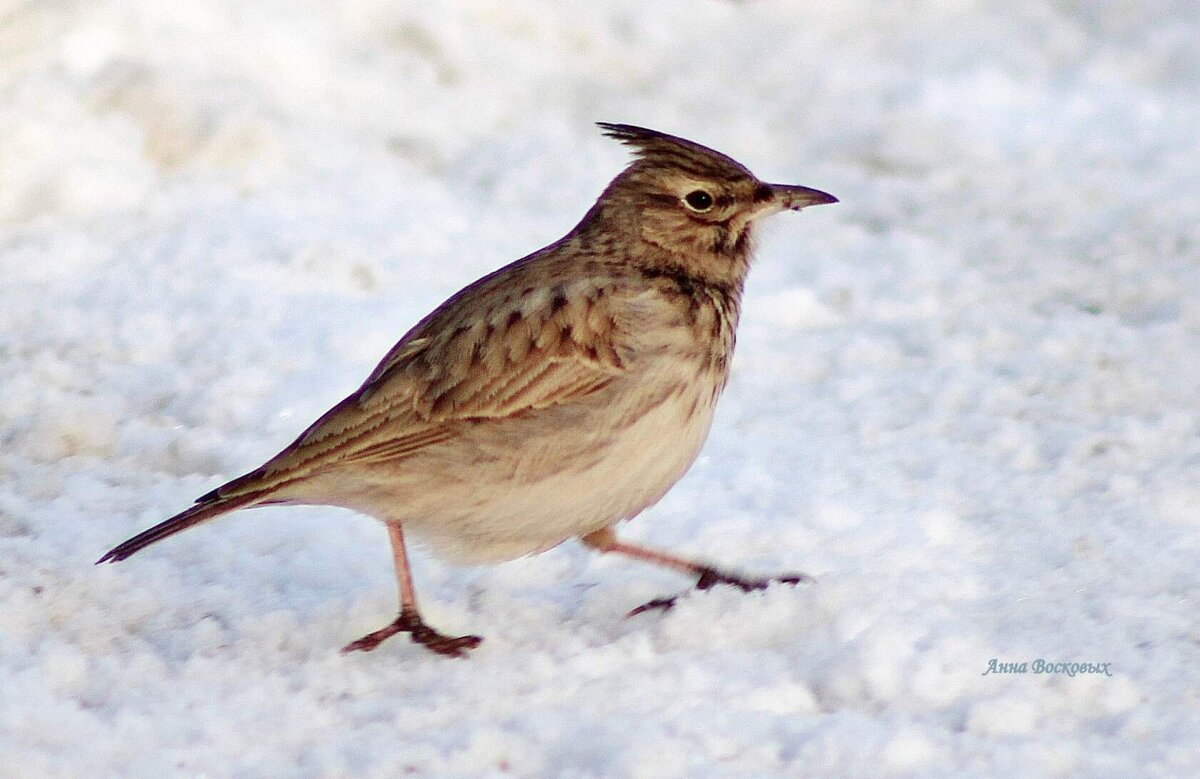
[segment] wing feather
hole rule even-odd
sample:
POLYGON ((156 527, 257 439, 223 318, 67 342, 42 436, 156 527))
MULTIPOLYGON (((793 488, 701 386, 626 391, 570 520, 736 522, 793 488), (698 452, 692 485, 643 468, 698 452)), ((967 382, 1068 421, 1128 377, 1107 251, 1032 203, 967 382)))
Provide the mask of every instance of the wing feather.
POLYGON ((622 333, 611 308, 614 302, 603 294, 577 296, 566 305, 533 314, 515 300, 502 297, 488 311, 447 309, 426 319, 403 338, 380 363, 361 387, 314 423, 297 440, 259 470, 258 488, 264 480, 284 484, 340 464, 395 463, 453 437, 463 420, 494 419, 573 402, 608 387, 624 373, 622 333))

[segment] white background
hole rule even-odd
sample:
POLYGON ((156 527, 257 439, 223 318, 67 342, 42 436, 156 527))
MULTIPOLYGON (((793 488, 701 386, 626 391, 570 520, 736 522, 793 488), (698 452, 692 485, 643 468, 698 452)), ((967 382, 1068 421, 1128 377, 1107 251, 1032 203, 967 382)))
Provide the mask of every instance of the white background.
POLYGON ((20 3, 0 3, 0 772, 4 776, 1068 776, 1182 775, 1199 762, 1200 308, 1200 18, 1191 2, 714 2, 459 2, 203 0, 20 3), (396 337, 457 287, 566 233, 627 158, 591 125, 597 120, 639 123, 687 136, 736 157, 765 179, 825 188, 843 202, 771 221, 749 284, 734 373, 701 461, 664 501, 625 528, 627 537, 758 573, 803 569, 819 583, 749 595, 722 589, 687 597, 671 614, 623 618, 630 607, 687 585, 674 575, 566 545, 538 557, 480 570, 453 569, 416 551, 416 581, 431 623, 487 637, 469 661, 444 660, 396 638, 373 653, 341 657, 337 648, 394 616, 394 586, 383 528, 363 517, 325 508, 246 511, 174 538, 114 567, 91 565, 106 549, 271 455, 362 380, 396 337), (1036 659, 1111 663, 1112 676, 1033 675, 1036 659), (1029 664, 1030 673, 982 676, 990 660, 1029 664))

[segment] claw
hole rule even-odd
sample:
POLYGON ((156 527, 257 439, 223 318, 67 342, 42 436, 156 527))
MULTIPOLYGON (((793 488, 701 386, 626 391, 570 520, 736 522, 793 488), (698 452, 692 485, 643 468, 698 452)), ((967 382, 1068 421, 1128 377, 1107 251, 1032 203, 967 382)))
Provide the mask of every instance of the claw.
POLYGON ((663 597, 652 600, 635 608, 627 613, 626 617, 632 617, 645 612, 655 610, 659 610, 666 611, 671 609, 680 596, 675 596, 663 597))
POLYGON ((402 610, 398 617, 388 625, 348 644, 341 650, 342 654, 358 651, 371 651, 378 647, 383 641, 398 633, 404 632, 409 633, 412 641, 436 653, 451 657, 463 657, 482 642, 482 637, 474 635, 456 636, 448 636, 438 632, 424 623, 417 612, 410 610, 402 610))
MULTIPOLYGON (((736 587, 744 592, 764 590, 772 583, 782 583, 792 585, 815 583, 815 578, 803 573, 797 573, 759 579, 748 579, 732 574, 722 572, 714 568, 704 568, 695 586, 699 590, 707 590, 719 585, 727 585, 736 587)), ((627 617, 632 617, 645 612, 656 610, 669 611, 683 594, 654 599, 628 612, 627 617)))
POLYGON ((702 572, 696 585, 697 589, 706 590, 720 584, 730 585, 738 588, 745 592, 756 591, 765 589, 772 583, 783 583, 793 585, 804 583, 812 583, 816 580, 807 574, 797 573, 758 579, 747 579, 733 574, 725 573, 713 568, 707 568, 702 572))

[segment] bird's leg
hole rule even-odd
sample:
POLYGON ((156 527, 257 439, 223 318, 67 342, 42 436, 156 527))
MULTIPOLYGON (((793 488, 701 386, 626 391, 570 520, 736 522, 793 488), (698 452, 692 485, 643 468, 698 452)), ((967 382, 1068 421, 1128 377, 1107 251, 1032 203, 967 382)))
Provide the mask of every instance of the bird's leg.
MULTIPOLYGON (((718 585, 731 585, 746 592, 765 589, 770 583, 777 582, 791 584, 808 583, 813 581, 812 577, 802 573, 789 574, 764 578, 749 578, 720 570, 710 565, 700 563, 656 550, 619 541, 610 527, 580 537, 585 545, 602 553, 618 553, 637 559, 697 576, 696 588, 706 590, 718 585)), ((629 616, 656 609, 669 610, 680 596, 671 596, 653 600, 630 611, 629 616)))
POLYGON ((400 613, 393 622, 349 644, 342 649, 343 654, 354 651, 371 651, 385 640, 398 633, 409 633, 413 642, 419 644, 436 653, 454 657, 464 656, 468 650, 475 648, 482 640, 480 636, 470 635, 454 637, 443 635, 424 623, 418 609, 412 576, 405 545, 401 525, 395 522, 387 522, 393 554, 399 591, 400 613))

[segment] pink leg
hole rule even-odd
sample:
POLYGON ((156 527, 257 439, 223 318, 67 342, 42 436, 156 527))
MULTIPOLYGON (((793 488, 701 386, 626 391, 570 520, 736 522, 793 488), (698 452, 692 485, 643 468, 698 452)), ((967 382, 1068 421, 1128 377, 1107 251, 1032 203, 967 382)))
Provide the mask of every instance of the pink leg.
POLYGON ((413 642, 424 646, 433 652, 454 657, 463 656, 482 641, 481 637, 472 635, 452 637, 441 634, 424 623, 419 614, 413 581, 401 525, 390 521, 388 528, 393 554, 399 592, 400 610, 398 617, 390 624, 355 641, 343 648, 342 653, 357 651, 371 651, 388 638, 400 632, 409 633, 413 642))
MULTIPOLYGON (((585 545, 602 553, 616 553, 697 576, 697 589, 706 590, 720 584, 732 585, 746 592, 764 589, 772 582, 795 584, 814 581, 810 576, 800 573, 760 579, 751 579, 719 570, 713 566, 697 562, 656 550, 619 541, 610 527, 580 537, 585 545)), ((670 609, 679 596, 673 596, 653 600, 631 611, 630 616, 654 609, 670 609)))

